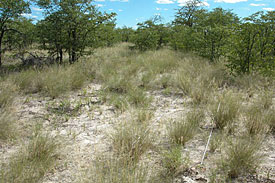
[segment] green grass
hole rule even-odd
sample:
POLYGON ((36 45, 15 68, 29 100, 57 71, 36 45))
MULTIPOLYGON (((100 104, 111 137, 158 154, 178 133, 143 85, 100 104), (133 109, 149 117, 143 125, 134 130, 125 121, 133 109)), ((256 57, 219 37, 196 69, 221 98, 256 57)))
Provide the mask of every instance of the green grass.
POLYGON ((251 138, 247 137, 240 137, 240 138, 233 140, 229 141, 228 145, 225 152, 225 156, 220 160, 219 168, 224 174, 226 176, 230 179, 239 177, 239 176, 256 173, 257 168, 261 163, 263 159, 263 155, 259 153, 261 145, 260 140, 260 139, 251 138))
POLYGON ((110 157, 102 155, 101 155, 96 158, 96 159, 92 164, 85 172, 85 173, 80 179, 78 182, 83 183, 92 183, 90 182, 97 183, 145 183, 149 182, 147 180, 149 176, 148 169, 149 171, 149 167, 145 167, 144 165, 137 165, 129 160, 124 159, 122 160, 117 159, 110 157))
POLYGON ((240 105, 238 99, 233 92, 229 91, 230 92, 226 92, 218 96, 216 101, 210 106, 211 116, 216 128, 222 130, 226 127, 228 127, 229 132, 230 131, 234 129, 234 123, 237 117, 238 117, 238 113, 240 105))
POLYGON ((121 123, 115 130, 115 131, 112 135, 112 142, 114 150, 116 154, 122 157, 126 157, 127 159, 131 159, 135 162, 137 162, 145 152, 151 148, 153 143, 153 139, 150 133, 150 130, 148 126, 148 122, 143 122, 141 123, 137 121, 129 121, 127 122, 121 123))
POLYGON ((48 172, 55 166, 58 156, 58 148, 59 146, 56 139, 51 137, 48 135, 42 135, 41 132, 35 132, 34 136, 33 136, 28 144, 23 146, 18 152, 14 153, 12 157, 10 158, 9 162, 3 165, 0 171, 0 182, 7 183, 35 183, 42 179, 44 175, 48 172))
POLYGON ((184 145, 195 136, 198 130, 199 124, 201 122, 204 120, 204 115, 201 111, 197 111, 195 112, 193 111, 189 113, 186 118, 182 117, 169 125, 168 127, 167 125, 168 135, 168 136, 172 143, 178 144, 180 145, 184 145))
POLYGON ((1 110, 0 111, 0 143, 1 145, 1 141, 5 141, 15 139, 17 135, 17 130, 16 121, 15 117, 11 114, 12 112, 11 110, 3 109, 1 110))

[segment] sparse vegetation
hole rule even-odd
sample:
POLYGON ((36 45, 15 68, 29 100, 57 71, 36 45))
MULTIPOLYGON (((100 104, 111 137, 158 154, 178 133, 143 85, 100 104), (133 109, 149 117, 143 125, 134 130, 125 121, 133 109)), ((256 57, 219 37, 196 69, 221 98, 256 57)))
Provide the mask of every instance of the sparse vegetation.
POLYGON ((43 135, 41 131, 35 131, 28 144, 21 147, 21 149, 13 155, 10 159, 8 163, 2 165, 0 172, 0 182, 10 183, 14 182, 23 183, 35 183, 38 181, 48 172, 55 166, 58 156, 58 148, 59 146, 57 140, 51 137, 47 134, 43 135))
POLYGON ((219 166, 220 170, 225 174, 222 176, 228 176, 228 178, 236 178, 242 175, 248 174, 251 173, 255 173, 257 168, 262 161, 263 155, 259 152, 261 145, 260 140, 254 138, 254 139, 247 137, 242 137, 237 139, 229 141, 228 147, 225 152, 225 157, 219 161, 220 165, 219 166))
POLYGON ((198 130, 199 124, 203 119, 204 117, 205 116, 200 113, 196 112, 192 112, 188 114, 186 118, 182 117, 169 125, 167 128, 168 130, 168 135, 170 139, 173 143, 181 145, 185 145, 187 142, 193 138, 198 130))
POLYGON ((229 131, 233 130, 235 120, 236 120, 238 114, 239 108, 239 102, 237 97, 231 92, 227 92, 222 94, 221 94, 210 108, 213 121, 217 129, 223 129, 226 127, 228 127, 229 131))
POLYGON ((132 161, 138 161, 141 157, 152 145, 153 139, 150 133, 150 129, 149 129, 147 121, 142 122, 142 123, 134 121, 130 122, 125 122, 119 125, 112 136, 113 146, 114 150, 118 155, 126 158, 127 159, 132 159, 132 161))

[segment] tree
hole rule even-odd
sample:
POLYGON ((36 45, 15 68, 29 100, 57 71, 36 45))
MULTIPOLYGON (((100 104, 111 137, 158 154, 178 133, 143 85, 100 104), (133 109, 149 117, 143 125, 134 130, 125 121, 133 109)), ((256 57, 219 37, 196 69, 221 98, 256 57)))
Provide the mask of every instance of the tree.
POLYGON ((275 39, 275 31, 274 27, 275 19, 274 13, 270 12, 266 14, 262 12, 258 12, 248 17, 243 19, 243 21, 240 25, 236 25, 233 30, 232 28, 233 33, 230 38, 231 39, 228 45, 228 54, 226 55, 228 59, 228 66, 232 72, 244 74, 245 73, 249 73, 253 71, 259 72, 259 71, 266 75, 274 74, 275 64, 275 51, 274 47, 275 39))
POLYGON ((49 44, 58 43, 58 45, 56 44, 55 48, 62 46, 62 48, 57 49, 60 51, 64 49, 68 52, 69 56, 69 62, 73 63, 78 60, 78 58, 86 53, 85 48, 92 45, 97 40, 95 37, 96 33, 96 29, 100 27, 100 25, 109 20, 113 18, 116 14, 103 14, 96 9, 95 5, 92 5, 92 0, 36 0, 37 5, 38 5, 45 10, 46 17, 44 25, 51 25, 50 28, 55 30, 51 31, 59 31, 60 34, 48 35, 47 40, 49 44), (62 39, 61 44, 59 44, 58 37, 62 33, 62 39), (60 22, 57 24, 53 23, 55 22, 60 22))
POLYGON ((190 0, 188 1, 187 1, 185 6, 183 6, 179 9, 178 10, 176 14, 176 17, 173 23, 175 25, 184 25, 189 27, 193 27, 194 23, 195 24, 197 17, 197 12, 199 12, 201 10, 200 5, 202 5, 202 1, 200 0, 190 0))
POLYGON ((2 46, 4 37, 7 32, 12 31, 17 31, 11 28, 7 25, 11 25, 13 20, 19 17, 24 13, 30 13, 29 4, 30 3, 23 1, 25 0, 1 0, 0 3, 0 68, 2 64, 2 55, 5 51, 5 50, 2 46))
POLYGON ((161 17, 157 16, 155 16, 155 17, 146 21, 142 23, 138 23, 138 28, 136 32, 134 40, 135 46, 135 47, 141 51, 145 51, 151 49, 160 49, 163 45, 167 43, 168 41, 169 34, 168 33, 168 29, 165 25, 161 23, 161 17))

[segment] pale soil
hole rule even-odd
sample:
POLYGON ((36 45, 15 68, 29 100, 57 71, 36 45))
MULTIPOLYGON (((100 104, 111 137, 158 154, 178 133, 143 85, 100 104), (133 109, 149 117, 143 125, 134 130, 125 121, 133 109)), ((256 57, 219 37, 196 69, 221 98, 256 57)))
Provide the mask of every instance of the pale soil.
MULTIPOLYGON (((27 127, 39 122, 43 122, 43 129, 54 135, 60 136, 59 138, 62 145, 61 150, 62 155, 58 162, 58 166, 44 177, 42 183, 69 183, 78 181, 83 176, 83 170, 87 169, 96 155, 110 151, 112 150, 110 135, 117 124, 122 121, 127 121, 133 113, 131 109, 122 113, 118 111, 113 107, 101 101, 98 93, 100 89, 100 85, 96 84, 90 84, 85 89, 54 100, 36 95, 32 95, 27 97, 18 97, 16 100, 16 114, 19 119, 18 123, 23 127, 27 127), (81 104, 80 110, 74 115, 56 114, 49 110, 60 105, 61 101, 67 101, 73 106, 81 104)), ((187 113, 190 109, 190 99, 177 95, 165 95, 160 91, 151 91, 146 93, 153 98, 151 106, 148 110, 152 111, 153 115, 150 126, 151 132, 157 137, 155 140, 155 146, 160 147, 164 147, 169 146, 166 134, 166 126, 175 119, 187 113)), ((220 151, 212 153, 208 152, 203 165, 200 165, 201 160, 210 130, 204 125, 198 135, 185 146, 183 154, 188 155, 191 161, 191 167, 189 172, 185 173, 179 173, 179 178, 174 182, 209 182, 209 173, 214 167, 214 160, 220 157, 220 151)), ((265 160, 258 171, 259 176, 257 181, 254 177, 241 179, 237 182, 269 182, 262 180, 266 179, 269 173, 270 182, 275 181, 275 137, 270 135, 264 139, 264 146, 261 150, 265 155, 265 160)), ((7 161, 11 154, 15 152, 18 146, 7 145, 0 147, 0 161, 7 161)), ((159 166, 159 153, 152 150, 149 153, 151 154, 150 163, 154 168, 159 166)))

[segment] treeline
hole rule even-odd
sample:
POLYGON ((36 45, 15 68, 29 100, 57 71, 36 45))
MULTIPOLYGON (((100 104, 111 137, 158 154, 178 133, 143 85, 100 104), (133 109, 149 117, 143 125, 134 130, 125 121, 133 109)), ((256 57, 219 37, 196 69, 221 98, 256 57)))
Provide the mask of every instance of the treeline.
POLYGON ((170 23, 166 24, 162 23, 161 17, 157 16, 139 24, 136 30, 126 27, 120 28, 116 28, 115 18, 116 14, 112 13, 101 12, 92 4, 93 0, 33 0, 32 2, 41 8, 44 13, 44 19, 33 24, 31 19, 27 19, 21 16, 25 13, 30 13, 30 3, 20 0, 4 0, 0 2, 0 67, 2 63, 1 59, 6 51, 15 50, 17 55, 24 55, 30 47, 38 48, 43 50, 47 50, 49 57, 53 59, 56 63, 62 64, 64 62, 65 54, 68 55, 68 63, 74 63, 83 55, 91 54, 92 48, 111 46, 118 42, 131 42, 135 44, 130 48, 142 51, 158 49, 168 46, 176 50, 187 52, 193 52, 214 62, 221 60, 225 60, 229 69, 235 74, 239 74, 255 72, 259 72, 266 75, 274 75, 275 65, 275 11, 263 12, 258 12, 248 17, 242 19, 230 11, 219 8, 208 11, 200 6, 201 0, 190 0, 187 4, 176 11, 174 20, 170 23))

